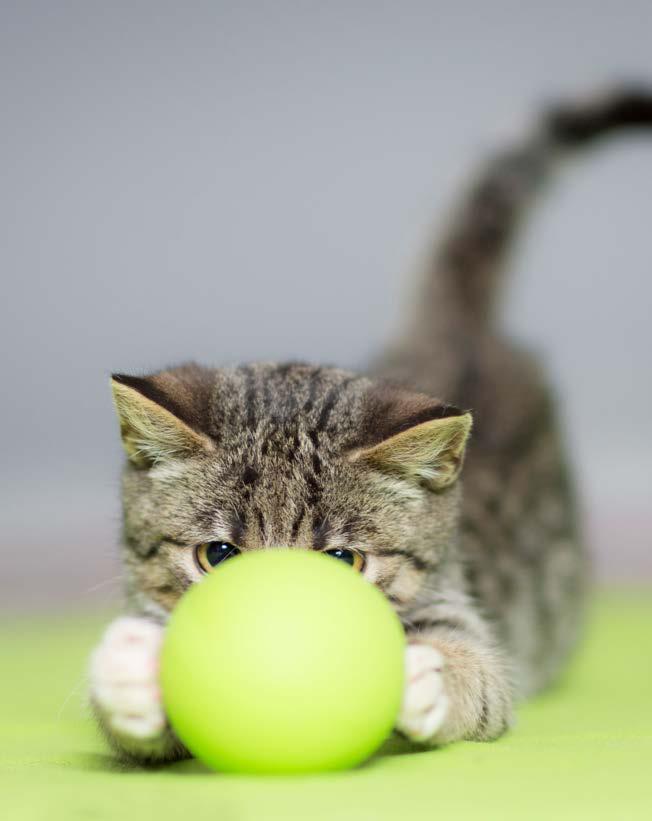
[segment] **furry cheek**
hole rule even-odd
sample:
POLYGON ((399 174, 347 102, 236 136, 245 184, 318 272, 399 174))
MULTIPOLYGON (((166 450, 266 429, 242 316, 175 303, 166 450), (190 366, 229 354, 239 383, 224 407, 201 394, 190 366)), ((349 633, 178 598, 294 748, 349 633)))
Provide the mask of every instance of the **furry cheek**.
POLYGON ((377 586, 390 600, 398 608, 408 605, 416 599, 424 584, 426 577, 425 571, 415 568, 410 561, 398 556, 392 557, 381 557, 372 553, 366 554, 367 562, 364 573, 367 579, 377 586))
POLYGON ((146 560, 132 558, 127 565, 128 588, 135 593, 129 598, 139 611, 145 612, 152 608, 159 608, 169 614, 188 587, 201 579, 201 573, 195 562, 192 548, 184 548, 174 545, 162 545, 156 556, 146 560))

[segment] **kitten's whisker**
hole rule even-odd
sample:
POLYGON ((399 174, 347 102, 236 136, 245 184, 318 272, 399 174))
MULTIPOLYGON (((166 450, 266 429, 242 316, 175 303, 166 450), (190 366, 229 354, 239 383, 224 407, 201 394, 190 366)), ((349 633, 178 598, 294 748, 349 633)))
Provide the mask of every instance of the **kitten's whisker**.
POLYGON ((68 694, 62 703, 56 715, 56 719, 57 721, 61 720, 63 712, 70 701, 74 695, 78 694, 81 688, 86 684, 87 680, 87 676, 82 676, 73 686, 72 690, 68 694))
POLYGON ((83 591, 83 595, 87 595, 96 591, 107 585, 120 581, 124 580, 124 572, 113 577, 104 580, 90 587, 83 591))

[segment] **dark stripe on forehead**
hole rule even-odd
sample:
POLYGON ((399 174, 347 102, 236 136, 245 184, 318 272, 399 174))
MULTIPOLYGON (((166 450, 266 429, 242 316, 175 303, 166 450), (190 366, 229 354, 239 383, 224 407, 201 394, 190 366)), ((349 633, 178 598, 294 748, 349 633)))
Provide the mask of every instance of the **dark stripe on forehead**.
POLYGON ((271 405, 274 401, 279 421, 287 425, 291 424, 299 410, 297 397, 295 391, 291 389, 288 384, 281 383, 281 386, 275 385, 273 387, 277 394, 275 398, 269 400, 271 405))
POLYGON ((310 507, 314 507, 319 500, 321 493, 321 487, 315 476, 309 474, 304 477, 307 490, 306 504, 310 507))
POLYGON ((363 377, 353 375, 346 378, 339 383, 331 387, 327 394, 318 419, 315 431, 320 432, 326 429, 331 414, 339 396, 343 394, 348 386, 363 379, 363 377))
POLYGON ((328 540, 332 531, 331 525, 328 519, 317 519, 313 525, 313 548, 317 550, 322 550, 327 546, 328 540))
POLYGON ((304 412, 308 412, 313 408, 319 387, 321 382, 319 369, 315 369, 311 374, 308 386, 308 395, 304 405, 304 412))
POLYGON ((272 395, 270 386, 270 382, 269 378, 265 378, 262 380, 262 384, 263 398, 265 407, 270 407, 272 403, 272 395))
POLYGON ((304 506, 301 506, 298 512, 293 521, 291 531, 291 542, 295 542, 297 538, 300 527, 305 515, 306 511, 304 506))
POLYGON ((276 374, 277 374, 283 377, 287 376, 292 370, 296 369, 301 366, 301 363, 291 362, 287 362, 276 365, 276 374))
POLYGON ((325 429, 332 411, 337 399, 339 389, 340 385, 331 387, 324 400, 316 426, 316 432, 321 432, 325 429))
POLYGON ((245 403, 247 418, 247 424, 249 428, 255 427, 256 419, 256 413, 255 402, 256 398, 255 387, 255 375, 253 369, 247 368, 245 371, 245 403))

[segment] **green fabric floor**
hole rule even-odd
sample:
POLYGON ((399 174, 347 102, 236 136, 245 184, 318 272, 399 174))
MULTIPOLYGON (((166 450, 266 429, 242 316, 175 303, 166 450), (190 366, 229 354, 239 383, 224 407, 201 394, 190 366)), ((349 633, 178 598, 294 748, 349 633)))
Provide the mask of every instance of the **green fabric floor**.
POLYGON ((5 619, 0 632, 0 817, 9 821, 96 819, 183 819, 187 821, 247 819, 351 819, 369 821, 452 818, 457 819, 593 819, 652 819, 652 590, 602 595, 596 599, 588 638, 568 676, 555 690, 520 708, 518 725, 510 734, 494 744, 462 743, 432 752, 406 752, 395 746, 356 771, 321 776, 268 778, 212 774, 191 760, 154 772, 121 768, 108 753, 83 709, 84 662, 104 623, 96 616, 20 621, 5 619))

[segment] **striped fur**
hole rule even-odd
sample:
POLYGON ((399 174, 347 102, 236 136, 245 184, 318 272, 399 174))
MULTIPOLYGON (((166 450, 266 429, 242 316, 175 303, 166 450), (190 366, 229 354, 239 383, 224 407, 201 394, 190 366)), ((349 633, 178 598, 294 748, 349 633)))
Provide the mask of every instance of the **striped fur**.
MULTIPOLYGON (((652 95, 642 90, 629 90, 546 111, 531 133, 489 162, 458 208, 428 273, 424 297, 405 331, 364 376, 302 364, 253 364, 227 370, 185 366, 145 377, 115 377, 115 397, 128 459, 123 476, 124 537, 123 552, 128 577, 127 598, 131 612, 163 622, 186 588, 200 578, 191 548, 204 541, 225 540, 247 551, 286 545, 319 550, 354 547, 366 557, 365 575, 383 591, 400 615, 412 646, 430 648, 414 658, 431 658, 428 674, 442 694, 437 727, 421 737, 407 718, 408 735, 427 743, 496 738, 510 725, 513 700, 537 691, 557 676, 580 633, 587 573, 566 461, 548 388, 537 362, 501 337, 492 318, 495 290, 517 225, 559 155, 613 131, 652 125, 652 95), (464 495, 457 480, 469 431, 463 409, 473 409, 474 426, 463 469, 464 495)), ((180 753, 168 733, 155 754, 157 760, 180 753)), ((142 759, 153 757, 151 739, 142 749, 142 759)), ((122 745, 133 758, 135 744, 122 745)))

